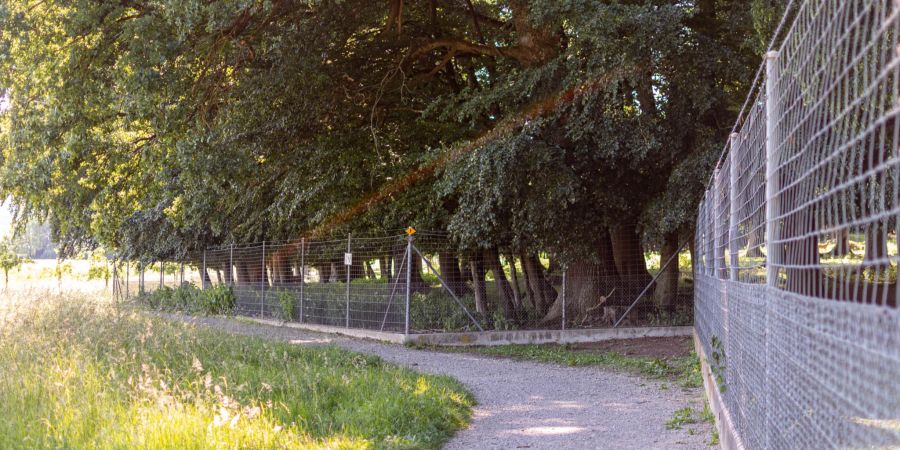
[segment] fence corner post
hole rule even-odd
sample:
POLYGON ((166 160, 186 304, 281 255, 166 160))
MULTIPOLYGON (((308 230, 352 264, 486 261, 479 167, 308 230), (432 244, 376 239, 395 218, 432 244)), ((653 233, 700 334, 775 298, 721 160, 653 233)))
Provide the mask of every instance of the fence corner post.
POLYGON ((408 336, 410 328, 410 308, 411 286, 411 275, 413 264, 412 257, 413 259, 412 248, 413 237, 410 233, 407 238, 407 248, 406 252, 407 256, 406 290, 405 295, 405 317, 404 334, 408 336))

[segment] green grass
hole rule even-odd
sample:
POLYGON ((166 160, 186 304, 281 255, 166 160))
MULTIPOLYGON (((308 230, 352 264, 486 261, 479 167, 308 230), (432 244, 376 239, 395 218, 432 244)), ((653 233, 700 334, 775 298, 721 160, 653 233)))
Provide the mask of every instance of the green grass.
POLYGON ((599 352, 577 351, 569 346, 547 345, 506 345, 486 347, 439 347, 439 351, 477 353, 491 356, 572 366, 600 366, 623 370, 653 379, 672 381, 683 387, 698 387, 702 386, 699 358, 693 352, 688 356, 665 359, 655 358, 626 356, 613 352, 599 352))
POLYGON ((310 348, 223 333, 154 317, 128 310, 117 312, 109 304, 72 297, 0 303, 0 448, 155 448, 188 449, 221 448, 438 448, 469 420, 473 399, 459 383, 447 377, 424 375, 383 363, 380 359, 330 347, 310 348))

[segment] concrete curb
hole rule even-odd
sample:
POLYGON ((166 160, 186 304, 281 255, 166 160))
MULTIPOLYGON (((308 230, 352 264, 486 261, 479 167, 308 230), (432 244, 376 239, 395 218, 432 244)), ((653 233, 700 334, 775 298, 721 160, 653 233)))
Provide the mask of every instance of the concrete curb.
POLYGON ((724 450, 743 450, 746 448, 734 425, 734 423, 729 412, 725 407, 721 394, 710 367, 703 347, 699 337, 695 329, 692 334, 696 353, 700 359, 703 382, 710 409, 716 417, 716 425, 719 435, 719 446, 724 450))
POLYGON ((652 337, 689 337, 692 333, 693 327, 657 327, 653 328, 618 328, 596 329, 494 331, 466 333, 441 333, 409 335, 407 342, 419 345, 452 346, 492 346, 516 344, 554 344, 587 343, 621 339, 630 339, 652 337))
POLYGON ((243 320, 248 320, 257 323, 271 326, 292 328, 316 332, 342 335, 357 338, 368 339, 397 344, 403 344, 407 342, 407 337, 399 333, 382 332, 370 330, 347 328, 332 326, 287 322, 279 320, 266 319, 238 316, 243 320))

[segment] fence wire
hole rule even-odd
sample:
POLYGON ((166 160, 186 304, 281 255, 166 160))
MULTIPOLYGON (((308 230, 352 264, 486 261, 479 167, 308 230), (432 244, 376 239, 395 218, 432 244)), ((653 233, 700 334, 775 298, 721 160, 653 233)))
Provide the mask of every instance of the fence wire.
POLYGON ((892 0, 806 0, 793 12, 796 16, 778 51, 768 54, 764 74, 749 103, 698 211, 695 324, 737 434, 747 448, 892 448, 900 446, 900 312, 897 308, 898 227, 900 223, 900 45, 900 4, 892 0))
POLYGON ((127 264, 133 270, 116 275, 123 283, 121 295, 149 295, 163 286, 162 297, 150 302, 154 307, 193 308, 198 299, 170 290, 183 285, 191 289, 214 289, 222 286, 234 298, 233 313, 240 315, 338 327, 409 333, 452 332, 495 330, 670 326, 692 324, 693 284, 689 253, 671 247, 646 251, 640 237, 617 240, 615 252, 608 248, 605 259, 563 264, 547 254, 515 249, 511 246, 461 250, 446 232, 418 232, 411 239, 404 235, 260 243, 212 247, 191 255, 186 261, 127 264))

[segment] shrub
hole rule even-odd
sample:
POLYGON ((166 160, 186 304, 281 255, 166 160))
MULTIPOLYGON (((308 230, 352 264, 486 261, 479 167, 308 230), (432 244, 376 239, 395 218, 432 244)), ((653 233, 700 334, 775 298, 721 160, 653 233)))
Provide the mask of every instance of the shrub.
POLYGON ((214 286, 204 290, 199 289, 195 285, 186 283, 176 288, 164 286, 154 291, 138 296, 138 302, 153 310, 170 311, 179 311, 191 313, 216 314, 226 314, 231 312, 235 305, 235 298, 230 286, 222 285, 214 286))
POLYGON ((294 320, 294 313, 296 298, 295 294, 288 290, 281 289, 275 292, 280 306, 281 320, 290 321, 294 320))

